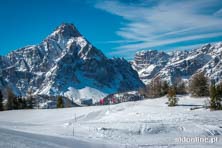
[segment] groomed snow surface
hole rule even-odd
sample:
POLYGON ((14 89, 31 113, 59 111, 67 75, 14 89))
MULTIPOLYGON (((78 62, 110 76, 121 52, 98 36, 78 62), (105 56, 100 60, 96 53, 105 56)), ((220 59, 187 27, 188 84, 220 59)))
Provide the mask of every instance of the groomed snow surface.
POLYGON ((103 106, 98 106, 75 108, 39 110, 28 110, 8 111, 0 112, 0 148, 86 148, 116 148, 121 147, 125 148, 148 147, 190 147, 194 148, 215 147, 222 148, 222 111, 211 111, 202 107, 205 103, 206 98, 192 98, 188 96, 179 96, 179 105, 175 107, 168 107, 166 103, 168 98, 164 97, 155 99, 149 99, 141 101, 123 103, 115 105, 103 106), (186 138, 199 139, 208 138, 209 142, 191 141, 191 142, 184 140, 186 138), (180 138, 185 141, 179 141, 180 138))

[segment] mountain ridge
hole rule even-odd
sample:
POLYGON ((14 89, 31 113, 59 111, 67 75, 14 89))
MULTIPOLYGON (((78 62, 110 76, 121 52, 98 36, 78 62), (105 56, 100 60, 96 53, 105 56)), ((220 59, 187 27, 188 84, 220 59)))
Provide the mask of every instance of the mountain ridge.
POLYGON ((84 37, 80 33, 73 24, 65 23, 56 28, 55 31, 48 36, 39 44, 25 47, 14 51, 5 56, 1 56, 0 61, 0 68, 2 71, 3 79, 0 86, 6 84, 12 88, 18 95, 26 95, 30 88, 34 94, 61 95, 74 99, 89 98, 95 95, 94 101, 102 98, 108 94, 123 91, 127 91, 137 89, 145 85, 140 80, 136 71, 134 71, 129 63, 124 59, 117 58, 115 59, 109 59, 99 50, 95 47, 84 37))
POLYGON ((132 67, 137 70, 139 75, 141 79, 144 83, 149 84, 152 79, 156 77, 159 77, 169 82, 170 83, 174 82, 175 79, 179 77, 186 81, 195 74, 199 72, 204 72, 206 76, 207 76, 212 80, 219 83, 222 79, 222 59, 221 61, 222 53, 222 42, 217 43, 211 44, 210 43, 206 44, 201 47, 190 50, 172 51, 168 53, 163 51, 151 50, 146 50, 137 52, 132 63, 132 67), (151 62, 150 59, 151 59, 156 62, 151 62))

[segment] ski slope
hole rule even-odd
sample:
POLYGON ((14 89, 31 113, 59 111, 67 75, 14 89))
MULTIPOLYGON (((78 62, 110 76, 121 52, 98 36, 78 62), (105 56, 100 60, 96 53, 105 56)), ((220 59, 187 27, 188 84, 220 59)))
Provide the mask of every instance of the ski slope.
POLYGON ((16 148, 31 147, 39 147, 40 144, 42 148, 61 147, 69 148, 74 147, 81 148, 90 147, 94 148, 107 147, 164 147, 193 147, 197 148, 212 147, 222 147, 222 111, 213 111, 203 108, 206 98, 192 98, 188 96, 179 96, 179 105, 175 107, 168 107, 166 103, 168 98, 164 97, 155 99, 150 99, 134 102, 128 102, 115 105, 105 106, 98 106, 74 108, 43 110, 28 110, 8 111, 0 112, 0 147, 10 147, 11 142, 16 148), (196 137, 214 139, 207 142, 182 142, 177 140, 181 137, 196 137))
POLYGON ((5 129, 1 129, 0 127, 0 147, 3 148, 48 148, 71 148, 69 147, 76 148, 87 148, 91 147, 102 148, 114 148, 117 146, 113 145, 100 144, 85 142, 80 140, 76 140, 72 138, 65 138, 50 136, 34 134, 17 131, 5 129))

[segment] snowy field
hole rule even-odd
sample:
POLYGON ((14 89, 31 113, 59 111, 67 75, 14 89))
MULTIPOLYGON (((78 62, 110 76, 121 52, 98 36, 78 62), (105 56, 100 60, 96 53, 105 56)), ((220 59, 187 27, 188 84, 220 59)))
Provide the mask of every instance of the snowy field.
POLYGON ((126 148, 134 148, 139 147, 143 148, 150 147, 196 147, 200 148, 209 147, 216 148, 214 147, 222 148, 222 111, 211 111, 203 108, 206 98, 192 98, 188 96, 180 97, 179 105, 175 107, 168 107, 166 103, 168 98, 164 97, 157 99, 152 99, 135 102, 130 102, 107 106, 98 106, 75 108, 43 110, 28 110, 8 111, 0 112, 0 148, 35 148, 39 147, 44 148, 114 148, 120 147, 126 148), (203 141, 204 138, 208 140, 203 141))

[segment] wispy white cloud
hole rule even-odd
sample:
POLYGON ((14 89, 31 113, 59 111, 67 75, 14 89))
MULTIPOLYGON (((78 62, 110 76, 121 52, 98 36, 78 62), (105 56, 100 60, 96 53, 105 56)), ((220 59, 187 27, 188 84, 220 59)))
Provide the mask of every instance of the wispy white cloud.
POLYGON ((169 44, 194 40, 211 38, 221 36, 222 27, 221 29, 222 19, 219 15, 222 11, 214 8, 217 6, 218 8, 222 4, 220 0, 183 0, 179 1, 173 0, 163 0, 153 1, 147 0, 136 3, 126 3, 119 0, 113 1, 103 0, 98 2, 95 6, 96 8, 101 9, 115 15, 122 17, 125 21, 122 27, 117 30, 116 34, 121 37, 125 40, 130 42, 126 42, 126 44, 119 47, 112 53, 126 53, 129 51, 135 51, 142 48, 151 48, 156 46, 160 46, 169 44))
POLYGON ((220 9, 213 14, 216 16, 222 16, 222 8, 220 9))
POLYGON ((129 43, 138 43, 138 41, 132 40, 112 40, 108 41, 103 41, 95 42, 93 43, 100 44, 116 44, 129 43))
MULTIPOLYGON (((137 51, 138 49, 151 48, 155 47, 156 46, 161 46, 170 44, 183 42, 186 41, 190 41, 198 39, 203 39, 210 38, 218 36, 222 36, 222 32, 217 32, 219 33, 213 33, 197 35, 188 36, 177 38, 161 40, 162 41, 158 40, 150 42, 146 42, 135 44, 126 45, 116 48, 119 49, 123 49, 121 50, 117 50, 116 53, 118 54, 126 52, 123 50, 126 49, 128 50, 126 51, 137 51)), ((114 51, 113 53, 115 53, 114 51)))

